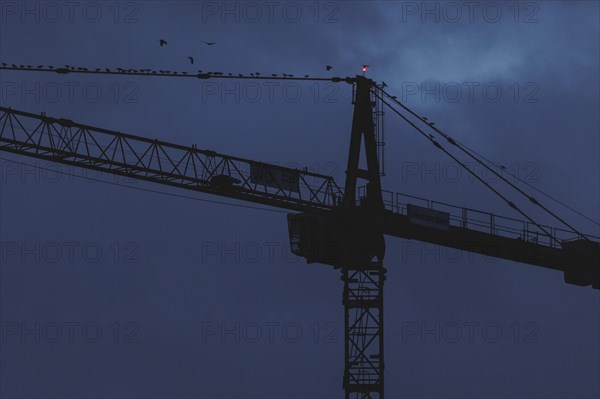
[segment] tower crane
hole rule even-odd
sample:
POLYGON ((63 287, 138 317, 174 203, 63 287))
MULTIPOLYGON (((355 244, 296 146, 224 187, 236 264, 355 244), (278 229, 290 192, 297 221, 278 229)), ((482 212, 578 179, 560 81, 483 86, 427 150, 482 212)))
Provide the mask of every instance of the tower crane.
MULTIPOLYGON (((91 126, 63 118, 0 106, 0 151, 143 180, 150 182, 290 210, 287 218, 291 251, 311 263, 320 263, 340 270, 343 283, 344 329, 344 363, 343 386, 346 398, 384 398, 384 314, 383 289, 387 271, 384 265, 386 235, 431 243, 562 272, 566 283, 600 289, 600 238, 581 234, 530 196, 529 201, 540 206, 568 226, 568 230, 539 225, 493 187, 487 186, 528 220, 503 217, 490 213, 382 190, 380 178, 383 172, 383 107, 388 107, 430 140, 434 146, 450 155, 439 142, 408 119, 397 107, 414 116, 453 145, 474 157, 466 148, 384 91, 385 87, 364 76, 324 78, 269 77, 201 74, 195 75, 158 75, 147 72, 111 72, 107 69, 85 70, 42 68, 24 70, 42 72, 163 76, 206 79, 217 78, 323 80, 352 84, 354 108, 345 183, 342 189, 330 176, 218 153, 197 148, 91 126), (363 144, 366 157, 366 170, 358 167, 363 144), (366 181, 366 186, 359 186, 359 181, 366 181)), ((23 70, 18 67, 4 67, 0 69, 23 70)))

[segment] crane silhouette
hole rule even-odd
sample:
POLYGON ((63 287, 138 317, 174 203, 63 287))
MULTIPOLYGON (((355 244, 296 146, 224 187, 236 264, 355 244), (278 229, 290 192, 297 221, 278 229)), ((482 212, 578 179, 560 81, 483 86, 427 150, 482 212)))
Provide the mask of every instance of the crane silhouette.
MULTIPOLYGON (((58 118, 0 106, 0 151, 138 179, 150 182, 291 210, 287 217, 291 251, 311 263, 320 263, 341 270, 343 285, 345 356, 343 383, 346 398, 384 398, 384 334, 383 289, 386 276, 384 235, 421 241, 560 271, 566 283, 600 289, 600 238, 582 234, 522 190, 522 194, 563 223, 568 229, 551 228, 538 224, 509 199, 485 182, 480 181, 528 220, 518 220, 476 210, 400 194, 393 195, 391 201, 385 201, 380 179, 384 174, 384 157, 383 110, 388 109, 397 114, 441 151, 464 165, 436 140, 438 134, 454 147, 482 163, 473 152, 400 102, 380 85, 364 76, 342 78, 294 78, 300 80, 322 80, 352 84, 354 109, 345 184, 342 189, 331 176, 279 166, 163 141, 82 124, 66 118, 58 118), (360 153, 364 150, 367 168, 359 168, 360 153), (367 185, 359 186, 359 181, 365 181, 367 185)), ((162 76, 209 79, 291 79, 294 75, 250 76, 215 75, 198 73, 198 75, 145 74, 141 76, 162 76)), ((65 68, 57 70, 43 69, 61 74, 72 73, 100 73, 140 75, 140 72, 74 71, 65 68)), ((20 69, 5 66, 0 69, 20 69)))

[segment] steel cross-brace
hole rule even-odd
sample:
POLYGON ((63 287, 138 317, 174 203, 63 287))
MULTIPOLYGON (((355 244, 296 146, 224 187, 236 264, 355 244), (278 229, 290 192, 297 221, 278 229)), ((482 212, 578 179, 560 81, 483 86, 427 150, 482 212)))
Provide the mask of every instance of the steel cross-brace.
POLYGON ((384 341, 383 286, 386 270, 380 262, 372 262, 361 270, 352 270, 345 268, 342 272, 342 279, 344 283, 343 297, 345 333, 345 361, 344 386, 346 398, 384 398, 384 341))

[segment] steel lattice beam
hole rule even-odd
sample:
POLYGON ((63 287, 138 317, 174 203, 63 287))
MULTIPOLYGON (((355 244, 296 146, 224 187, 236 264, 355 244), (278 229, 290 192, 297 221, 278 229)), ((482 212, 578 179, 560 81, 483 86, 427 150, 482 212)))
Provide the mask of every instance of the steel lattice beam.
POLYGON ((343 269, 342 274, 342 279, 344 283, 343 300, 345 316, 345 356, 344 387, 347 399, 354 398, 360 398, 379 399, 384 397, 384 333, 383 286, 386 270, 380 262, 373 262, 363 269, 343 269))
POLYGON ((341 190, 330 176, 219 154, 215 152, 161 141, 79 124, 67 119, 58 119, 0 107, 0 150, 61 163, 198 191, 210 193, 275 206, 286 209, 323 211, 331 210, 342 197, 341 190), (251 172, 253 168, 293 177, 297 182, 297 188, 287 186, 276 178, 268 183, 254 179, 251 172))

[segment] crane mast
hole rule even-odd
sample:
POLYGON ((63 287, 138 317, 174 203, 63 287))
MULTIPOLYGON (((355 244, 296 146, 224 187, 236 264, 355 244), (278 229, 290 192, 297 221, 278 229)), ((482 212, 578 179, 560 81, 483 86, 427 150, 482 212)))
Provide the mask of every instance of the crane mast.
POLYGON ((343 289, 345 356, 343 386, 346 398, 384 398, 384 335, 383 288, 386 270, 383 264, 385 249, 383 222, 385 211, 382 196, 376 134, 374 123, 374 104, 371 99, 371 92, 374 82, 362 76, 356 76, 354 95, 354 108, 344 194, 341 205, 328 214, 316 215, 308 213, 288 215, 288 220, 292 250, 295 254, 306 257, 308 263, 317 262, 331 265, 342 270, 343 289), (366 180, 366 194, 357 202, 356 196, 358 179, 366 180), (363 142, 367 169, 360 168, 360 157, 363 142))
POLYGON ((374 82, 357 75, 353 118, 343 203, 343 210, 358 221, 362 220, 362 228, 357 229, 351 241, 356 244, 356 258, 342 266, 345 348, 345 365, 343 385, 346 399, 355 398, 384 398, 384 328, 383 289, 386 270, 383 264, 385 249, 383 230, 384 209, 381 186, 376 133, 374 123, 374 105, 371 99, 371 88, 375 86, 374 82), (366 194, 359 204, 356 200, 357 182, 359 178, 366 179, 366 194), (361 142, 364 142, 367 170, 359 169, 361 142), (360 263, 352 262, 359 258, 360 263))

